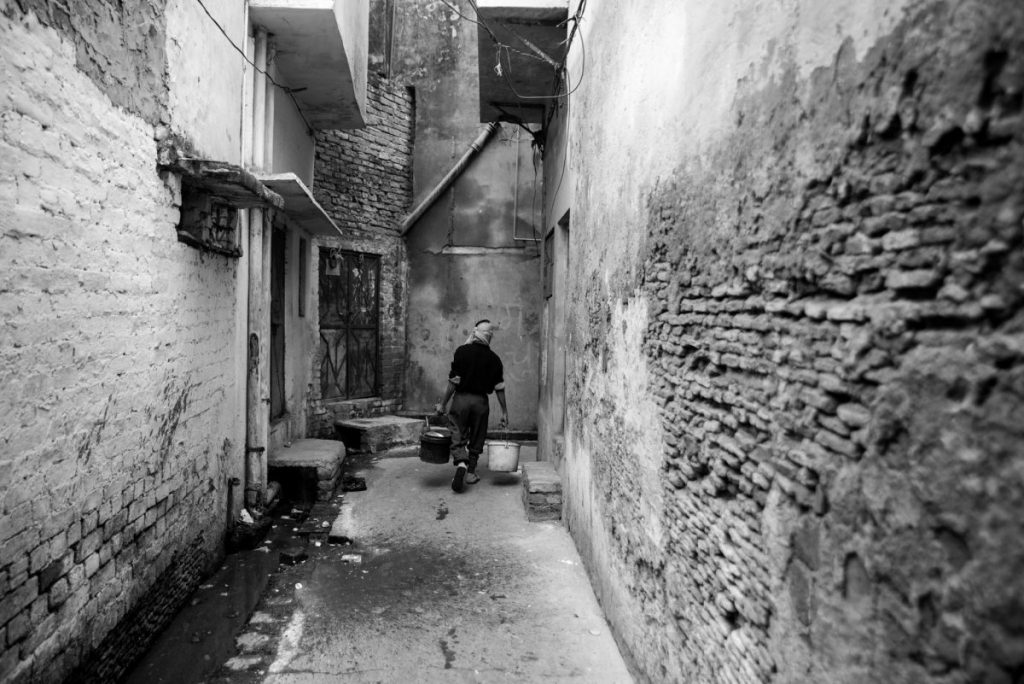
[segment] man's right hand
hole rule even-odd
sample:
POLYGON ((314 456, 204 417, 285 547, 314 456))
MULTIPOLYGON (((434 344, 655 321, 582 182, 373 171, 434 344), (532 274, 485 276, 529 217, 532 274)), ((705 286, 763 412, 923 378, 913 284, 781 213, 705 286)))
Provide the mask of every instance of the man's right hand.
POLYGON ((444 413, 443 405, 439 403, 435 405, 435 414, 438 415, 443 415, 444 413))

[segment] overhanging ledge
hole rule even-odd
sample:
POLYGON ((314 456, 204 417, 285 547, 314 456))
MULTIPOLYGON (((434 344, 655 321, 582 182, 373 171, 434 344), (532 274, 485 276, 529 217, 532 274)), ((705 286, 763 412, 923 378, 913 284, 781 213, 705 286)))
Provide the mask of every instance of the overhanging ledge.
POLYGON ((518 123, 544 123, 545 105, 551 102, 552 91, 566 57, 568 0, 478 0, 478 15, 483 24, 477 26, 478 46, 478 73, 481 122, 506 121, 518 123), (500 49, 496 40, 513 49, 500 49))
POLYGON ((249 13, 253 25, 262 27, 270 33, 276 50, 274 61, 280 82, 292 89, 292 94, 311 127, 317 130, 361 128, 365 126, 368 16, 368 0, 249 0, 249 13))
POLYGON ((323 237, 341 237, 343 233, 315 199, 310 191, 295 173, 287 173, 260 175, 258 180, 283 198, 285 215, 300 227, 312 234, 323 237))
POLYGON ((182 185, 221 199, 225 203, 236 208, 267 207, 278 209, 284 207, 284 199, 260 182, 255 176, 239 166, 225 162, 195 158, 188 155, 189 146, 182 141, 172 136, 161 141, 158 148, 158 170, 180 174, 182 185))

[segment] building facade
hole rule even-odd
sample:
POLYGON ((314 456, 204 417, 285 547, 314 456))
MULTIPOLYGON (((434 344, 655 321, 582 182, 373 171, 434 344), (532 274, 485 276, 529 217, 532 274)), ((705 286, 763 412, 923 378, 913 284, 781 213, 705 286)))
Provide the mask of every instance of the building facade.
MULTIPOLYGON (((549 113, 545 159, 544 261, 553 277, 544 306, 540 449, 562 472, 567 520, 618 638, 644 680, 708 682, 1007 682, 1019 679, 1024 660, 1018 614, 1024 600, 1024 481, 1020 478, 1024 181, 1024 8, 1017 2, 710 3, 670 0, 645 3, 642 12, 624 2, 569 2, 566 68, 549 113)), ((481 11, 515 5, 500 18, 511 24, 537 3, 480 2, 481 11)), ((481 73, 494 67, 493 51, 481 52, 481 73)))
POLYGON ((360 129, 322 131, 317 136, 315 196, 346 236, 320 240, 320 275, 316 282, 320 306, 334 310, 320 317, 322 339, 342 344, 344 363, 330 364, 322 345, 314 350, 310 426, 310 434, 333 435, 335 421, 356 416, 392 414, 404 409, 406 361, 405 351, 408 298, 408 256, 399 230, 412 202, 412 160, 414 140, 415 103, 414 90, 379 73, 370 73, 367 96, 367 126, 360 129), (329 275, 332 256, 337 262, 336 270, 367 275, 347 278, 355 286, 342 288, 348 295, 347 307, 327 307, 328 298, 318 293, 331 288, 334 277, 329 275), (355 316, 355 326, 342 317, 346 308, 355 316), (361 293, 376 292, 367 305, 361 293))
MULTIPOLYGON (((539 150, 533 146, 531 136, 513 123, 482 122, 478 114, 476 27, 446 4, 424 0, 379 0, 371 5, 379 48, 371 51, 371 61, 395 82, 415 87, 416 108, 412 208, 401 227, 409 259, 406 400, 408 410, 430 412, 443 395, 454 349, 466 341, 476 320, 490 319, 498 329, 492 345, 504 362, 510 426, 527 431, 536 428, 540 321, 538 313, 539 216, 542 181, 539 150)), ((459 3, 464 16, 473 14, 469 3, 459 3)))
POLYGON ((0 126, 2 364, 0 398, 0 514, 0 680, 57 681, 74 671, 77 681, 116 679, 223 552, 225 531, 243 503, 258 511, 265 495, 267 448, 306 435, 312 350, 318 345, 317 304, 312 286, 318 241, 343 234, 312 197, 315 131, 364 125, 368 3, 349 0, 302 11, 292 3, 164 0, 74 5, 39 0, 1 3, 3 103, 0 126))

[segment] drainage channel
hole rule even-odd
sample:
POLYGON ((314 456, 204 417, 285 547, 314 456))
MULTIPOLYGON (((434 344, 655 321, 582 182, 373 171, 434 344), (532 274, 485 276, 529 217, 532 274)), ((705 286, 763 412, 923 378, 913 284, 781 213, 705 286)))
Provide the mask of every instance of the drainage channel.
POLYGON ((361 558, 358 553, 347 554, 351 541, 348 537, 332 538, 330 528, 342 507, 344 495, 340 492, 328 501, 318 502, 308 511, 295 509, 275 513, 268 537, 257 548, 228 554, 217 571, 196 590, 176 616, 122 681, 126 684, 200 684, 213 681, 248 681, 248 677, 236 678, 229 676, 233 670, 252 670, 250 674, 258 676, 272 638, 265 632, 273 632, 280 617, 292 614, 294 584, 301 584, 309 551, 329 545, 345 552, 350 560, 361 558), (255 652, 262 654, 258 659, 245 658, 255 652), (237 668, 241 656, 242 664, 253 666, 237 668))

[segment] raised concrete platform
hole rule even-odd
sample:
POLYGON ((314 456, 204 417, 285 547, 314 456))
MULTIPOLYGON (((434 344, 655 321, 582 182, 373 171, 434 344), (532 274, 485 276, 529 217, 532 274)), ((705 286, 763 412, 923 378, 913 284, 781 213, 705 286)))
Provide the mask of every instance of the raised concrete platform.
POLYGON ((424 425, 424 420, 391 415, 340 420, 335 422, 335 430, 338 437, 348 448, 354 451, 374 453, 400 446, 418 444, 424 425))
POLYGON ((334 440, 312 439, 300 439, 287 446, 282 446, 270 453, 268 460, 268 470, 270 479, 281 483, 284 496, 294 501, 322 501, 331 497, 341 480, 346 451, 345 444, 334 440))
POLYGON ((560 520, 562 509, 562 491, 561 480, 551 463, 546 461, 521 462, 522 474, 522 494, 523 504, 529 521, 539 521, 560 520))

